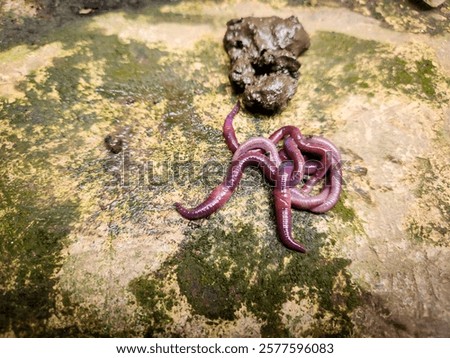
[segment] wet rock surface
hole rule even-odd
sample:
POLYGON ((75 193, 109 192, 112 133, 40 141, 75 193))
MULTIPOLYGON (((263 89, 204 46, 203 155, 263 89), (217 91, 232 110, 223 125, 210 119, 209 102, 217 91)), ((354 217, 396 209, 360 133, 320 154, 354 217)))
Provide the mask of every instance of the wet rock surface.
POLYGON ((243 104, 250 111, 272 113, 277 112, 285 108, 289 100, 294 96, 298 84, 300 64, 296 58, 310 47, 309 36, 295 15, 285 19, 274 16, 264 18, 250 17, 230 20, 227 24, 227 30, 224 37, 224 46, 230 58, 231 64, 229 78, 235 90, 242 95, 243 104))
MULTIPOLYGON (((220 2, 162 1, 145 8, 77 16, 54 31, 38 27, 32 43, 26 35, 28 20, 23 20, 23 37, 7 37, 11 40, 0 51, 0 293, 0 335, 8 337, 138 337, 147 336, 160 337, 413 337, 450 336, 450 160, 450 72, 448 20, 449 3, 419 14, 405 1, 367 1, 378 20, 341 7, 273 6, 266 2, 233 0, 220 2), (224 23, 229 19, 250 16, 297 16, 311 35, 311 47, 302 55, 301 83, 287 108, 269 121, 243 110, 234 121, 240 142, 254 136, 267 136, 283 125, 301 126, 304 135, 323 135, 336 143, 344 158, 344 190, 336 208, 323 215, 294 211, 293 235, 302 239, 311 251, 307 256, 288 251, 277 240, 271 189, 263 184, 259 171, 248 169, 241 185, 226 206, 206 220, 193 223, 179 217, 172 204, 177 201, 195 204, 222 181, 231 158, 222 136, 223 121, 237 100, 227 77, 229 59, 223 48, 224 23), (111 134, 111 149, 103 140, 111 134)), ((2 26, 0 34, 9 34, 2 26)))

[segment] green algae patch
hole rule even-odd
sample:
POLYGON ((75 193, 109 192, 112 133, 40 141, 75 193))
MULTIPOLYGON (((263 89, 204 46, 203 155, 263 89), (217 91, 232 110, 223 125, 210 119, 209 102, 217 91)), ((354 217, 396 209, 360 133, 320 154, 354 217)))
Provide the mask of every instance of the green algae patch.
POLYGON ((79 216, 79 199, 72 191, 76 185, 69 180, 70 172, 64 164, 84 141, 77 136, 79 123, 64 123, 65 114, 53 94, 52 81, 54 80, 52 72, 40 69, 40 73, 33 73, 16 86, 24 93, 24 97, 11 102, 0 100, 0 117, 4 120, 0 136, 3 145, 0 151, 1 169, 1 180, 0 233, 2 249, 2 276, 3 285, 1 289, 2 301, 0 311, 0 330, 2 334, 23 337, 52 335, 52 328, 47 324, 55 311, 57 292, 55 288, 57 281, 55 275, 62 263, 62 250, 73 224, 79 216), (48 82, 42 81, 38 76, 45 72, 48 82))
MULTIPOLYGON (((317 336, 350 336, 352 331, 351 311, 359 305, 360 291, 351 280, 351 276, 346 269, 351 261, 345 259, 322 257, 321 250, 326 243, 324 235, 317 232, 311 227, 300 228, 301 224, 295 225, 294 232, 297 237, 304 238, 311 251, 305 255, 292 252, 283 247, 274 234, 261 236, 252 224, 234 224, 227 230, 220 229, 219 218, 212 218, 200 228, 187 229, 186 240, 177 254, 166 262, 163 268, 155 274, 159 281, 175 274, 181 295, 185 297, 195 314, 206 318, 210 325, 217 325, 224 321, 231 321, 237 318, 236 313, 243 307, 263 322, 260 333, 263 337, 285 337, 302 335, 317 336), (307 297, 312 299, 317 307, 314 315, 318 324, 299 332, 290 330, 282 321, 282 308, 284 303, 293 298, 292 291, 296 291, 297 300, 307 297), (335 285, 338 280, 344 281, 342 285, 335 285)), ((164 305, 166 298, 158 299, 158 305, 164 305)), ((170 336, 170 324, 165 334, 170 336)), ((308 219, 303 218, 303 224, 308 223, 308 219)), ((159 297, 152 294, 150 289, 148 296, 159 297)), ((169 301, 177 300, 174 295, 169 301)))
POLYGON ((18 165, 18 157, 25 156, 30 147, 23 143, 13 154, 3 148, 0 152, 1 169, 0 190, 0 247, 2 254, 0 277, 2 283, 0 287, 0 334, 13 335, 19 337, 27 337, 48 336, 52 331, 47 322, 55 312, 57 293, 54 288, 57 281, 55 274, 61 265, 62 259, 61 252, 72 224, 78 217, 78 198, 69 198, 62 192, 47 193, 44 188, 54 186, 52 175, 59 174, 53 170, 41 171, 40 158, 35 158, 25 167, 18 165))
MULTIPOLYGON (((63 43, 64 54, 30 74, 15 87, 24 97, 11 102, 2 101, 0 113, 6 124, 2 129, 2 163, 0 189, 1 243, 5 256, 1 271, 15 274, 3 277, 2 296, 9 298, 0 305, 0 333, 21 336, 57 335, 88 336, 140 335, 151 336, 173 336, 180 321, 177 310, 212 327, 234 323, 246 312, 260 322, 261 336, 351 336, 353 331, 352 311, 360 305, 360 288, 355 285, 349 272, 350 259, 328 255, 335 250, 335 236, 316 231, 315 226, 324 217, 302 212, 294 212, 294 236, 311 250, 307 255, 290 252, 277 240, 271 194, 265 189, 255 193, 262 181, 260 174, 245 176, 245 182, 224 210, 205 221, 187 223, 174 212, 173 203, 200 200, 221 178, 231 156, 223 142, 221 130, 223 120, 234 102, 227 77, 228 61, 218 38, 204 37, 191 48, 174 49, 161 42, 127 39, 96 29, 87 20, 64 28, 41 41, 63 43), (286 325, 284 307, 288 303, 302 307, 306 301, 315 322, 299 328, 286 325), (123 137, 123 150, 118 153, 107 152, 103 140, 109 134, 123 137), (114 306, 125 290, 135 300, 114 306), (92 256, 82 257, 93 245, 101 247, 92 256), (50 322, 55 315, 61 320, 58 330, 50 322), (133 328, 119 327, 123 321, 133 328), (136 315, 128 314, 137 307, 136 315)), ((307 97, 312 126, 320 122, 327 131, 333 131, 333 122, 327 116, 336 104, 349 94, 357 92, 369 97, 373 92, 387 88, 395 92, 432 101, 441 93, 440 69, 426 56, 410 58, 402 53, 394 55, 391 47, 341 34, 323 32, 314 35, 312 48, 304 56, 301 81, 296 101, 307 97), (386 58, 395 61, 400 77, 391 83, 385 82, 386 58), (412 63, 413 72, 405 75, 412 63)), ((286 117, 256 118, 245 112, 239 115, 238 134, 241 139, 271 131, 286 117)), ((330 216, 346 226, 358 221, 357 213, 342 197, 330 216)), ((175 14, 164 19, 167 8, 155 13, 142 13, 142 23, 191 22, 199 19, 175 14)), ((412 236, 424 224, 411 227, 412 236)), ((122 15, 129 20, 137 18, 136 14, 122 15)))
MULTIPOLYGON (((219 102, 206 110, 197 108, 198 98, 227 99, 226 59, 219 42, 204 39, 187 51, 168 51, 163 45, 121 40, 116 36, 92 29, 88 21, 81 21, 47 37, 48 42, 61 42, 65 56, 54 58, 16 83, 14 88, 23 95, 13 101, 1 100, 0 113, 5 124, 0 134, 2 142, 1 155, 2 168, 0 230, 4 255, 1 273, 14 272, 13 276, 3 277, 2 296, 8 299, 0 304, 0 334, 21 336, 61 335, 106 336, 117 334, 135 334, 136 328, 118 328, 113 321, 116 313, 100 312, 94 303, 83 303, 83 293, 96 301, 105 296, 105 305, 116 300, 109 288, 110 271, 107 277, 88 273, 93 261, 87 262, 75 252, 73 260, 67 256, 72 243, 89 251, 92 238, 105 237, 104 247, 98 252, 98 263, 102 268, 113 260, 118 263, 126 254, 115 248, 117 242, 150 236, 155 248, 161 246, 169 251, 177 234, 178 222, 161 224, 161 216, 173 212, 174 191, 193 184, 178 175, 176 164, 199 163, 198 157, 204 158, 206 152, 213 157, 227 148, 216 147, 222 132, 206 121, 216 116, 219 102), (115 155, 104 148, 104 138, 111 133, 124 136, 124 151, 115 155), (172 228, 165 243, 155 242, 167 224, 172 228), (165 170, 159 178, 154 169, 161 164, 165 170), (66 304, 60 304, 61 296, 66 304)), ((164 297, 157 290, 154 282, 143 279, 131 282, 130 288, 138 304, 147 307, 164 297), (153 301, 144 297, 146 291, 155 292, 153 301)), ((145 322, 153 321, 153 328, 148 327, 146 336, 158 335, 171 321, 165 318, 166 303, 161 309, 144 312, 145 322)), ((198 175, 196 184, 202 184, 198 175)))
POLYGON ((351 222, 355 220, 356 216, 354 209, 343 204, 342 198, 341 200, 339 200, 335 207, 333 209, 333 213, 334 213, 340 217, 344 222, 351 222))
POLYGON ((311 48, 305 53, 304 66, 302 69, 302 79, 315 84, 314 92, 324 95, 329 95, 336 98, 345 93, 360 91, 367 94, 371 80, 375 79, 375 75, 368 66, 367 60, 374 57, 384 46, 375 41, 358 39, 358 38, 338 33, 330 32, 318 32, 312 37, 311 44, 311 48))
POLYGON ((352 94, 364 95, 371 98, 380 86, 378 78, 378 71, 375 65, 377 61, 377 54, 387 50, 385 46, 375 41, 359 39, 355 37, 333 32, 319 32, 312 35, 310 48, 302 56, 302 66, 300 70, 300 83, 297 94, 292 101, 300 107, 307 97, 307 119, 320 122, 321 131, 333 131, 334 116, 330 109, 342 101, 347 95, 352 94))
MULTIPOLYGON (((232 319, 236 311, 243 305, 264 322, 261 331, 261 336, 274 337, 295 335, 299 332, 291 332, 282 324, 280 315, 282 304, 291 298, 291 292, 294 287, 308 287, 308 293, 317 297, 318 310, 316 316, 317 320, 330 314, 336 331, 322 331, 317 335, 349 335, 351 323, 348 314, 355 306, 353 301, 345 302, 346 310, 338 312, 333 301, 333 284, 338 273, 343 272, 350 261, 343 259, 327 259, 321 256, 320 247, 324 245, 324 235, 316 232, 311 227, 298 229, 301 225, 295 225, 294 230, 295 237, 302 238, 310 249, 309 254, 303 255, 289 251, 279 242, 275 235, 260 236, 252 225, 234 225, 233 230, 226 233, 208 223, 209 231, 204 228, 193 231, 181 253, 176 258, 180 261, 176 269, 181 292, 185 295, 195 311, 211 319, 215 318, 232 319), (197 302, 204 296, 209 297, 207 306, 197 302), (197 276, 196 280, 184 280, 188 276, 197 276), (215 305, 221 305, 218 311, 215 305)), ((345 273, 350 295, 355 301, 358 294, 351 283, 350 275, 345 273)), ((306 224, 304 219, 295 222, 306 224)))
MULTIPOLYGON (((157 303, 158 313, 172 317, 178 303, 168 310, 164 302, 185 300, 189 306, 194 319, 203 319, 212 327, 235 321, 243 308, 262 322, 260 334, 267 337, 308 335, 315 336, 348 336, 352 334, 353 326, 350 317, 352 310, 359 305, 360 290, 353 282, 347 268, 351 261, 340 257, 330 258, 324 253, 332 250, 335 240, 317 231, 311 221, 314 215, 300 212, 294 212, 294 233, 311 251, 306 255, 290 252, 278 240, 275 232, 273 211, 268 205, 272 201, 269 193, 260 191, 254 199, 251 188, 262 185, 259 173, 255 175, 245 175, 246 182, 226 207, 208 220, 189 224, 181 247, 154 275, 142 276, 142 280, 157 280, 159 289, 165 291, 165 286, 159 283, 169 277, 174 277, 180 293, 160 295, 149 288, 148 299, 157 303), (300 330, 291 330, 283 321, 283 305, 288 301, 300 301, 306 298, 311 298, 316 323, 300 330)), ((193 78, 216 69, 216 74, 209 77, 214 81, 220 79, 218 86, 210 87, 209 82, 194 89, 198 93, 193 100, 201 105, 203 117, 199 123, 189 117, 195 115, 195 107, 178 108, 182 104, 168 93, 169 102, 161 98, 163 105, 157 115, 165 115, 163 127, 182 134, 187 140, 178 151, 182 158, 187 158, 181 150, 199 135, 198 148, 208 148, 202 157, 195 154, 187 161, 221 158, 215 164, 226 165, 231 156, 222 142, 220 129, 224 118, 210 119, 216 111, 214 103, 209 110, 205 108, 206 101, 211 103, 214 96, 224 98, 227 82, 226 74, 227 63, 220 44, 209 41, 201 41, 190 55, 193 61, 186 64, 197 66, 202 69, 193 78), (177 112, 183 113, 178 120, 170 121, 177 112), (172 111, 166 106, 171 103, 172 111), (218 60, 221 67, 215 67, 218 60)), ((356 83, 361 83, 362 92, 369 93, 367 85, 358 74, 358 61, 345 57, 357 41, 357 46, 353 50, 352 57, 364 58, 365 50, 376 51, 379 45, 374 42, 365 42, 341 35, 323 33, 317 43, 316 51, 312 49, 304 60, 311 59, 319 64, 324 76, 317 76, 312 73, 303 73, 306 89, 313 85, 319 88, 325 88, 317 83, 317 77, 329 79, 329 89, 334 101, 339 101, 336 89, 341 86, 345 91, 351 91, 356 83), (347 61, 344 65, 339 61, 333 62, 337 69, 346 68, 342 76, 332 77, 320 52, 330 50, 330 58, 340 54, 341 61, 347 61), (334 54, 331 44, 336 40, 336 36, 343 36, 344 41, 334 54)), ((220 180, 221 174, 211 179, 194 175, 180 187, 187 190, 180 195, 185 200, 190 200, 185 196, 201 198, 220 180)), ((149 305, 138 299, 135 287, 129 286, 130 290, 136 297, 138 303, 148 315, 149 330, 160 336, 171 336, 177 321, 162 321, 168 324, 156 327, 149 305)), ((266 121, 250 118, 245 112, 240 114, 241 138, 266 130, 266 121)), ((167 131, 169 140, 158 142, 159 150, 153 153, 171 153, 173 132, 167 131)), ((355 221, 355 212, 343 203, 340 211, 343 221, 355 221)), ((170 66, 173 55, 162 56, 156 71, 165 71, 164 66, 170 66)), ((180 71, 180 67, 168 68, 167 72, 180 71)), ((317 106, 324 94, 317 92, 317 106)), ((181 143, 174 137, 173 143, 181 143)))
POLYGON ((319 121, 321 130, 330 131, 334 129, 332 109, 349 95, 363 95, 369 99, 379 93, 387 90, 391 93, 405 95, 415 100, 420 99, 439 106, 448 103, 448 78, 434 60, 433 55, 430 51, 421 51, 410 44, 397 48, 371 40, 365 40, 339 33, 329 32, 317 32, 312 36, 310 49, 302 57, 302 66, 298 93, 293 100, 294 105, 301 106, 306 97, 308 100, 307 118, 319 121))
POLYGON ((340 198, 336 205, 333 208, 330 213, 332 215, 338 218, 342 223, 342 227, 340 228, 342 232, 346 232, 345 228, 349 228, 355 233, 364 233, 364 229, 361 220, 357 214, 354 208, 347 203, 348 199, 348 193, 344 186, 344 189, 341 193, 340 198))
MULTIPOLYGON (((347 69, 347 72, 357 69, 358 63, 359 62, 357 56, 361 56, 368 55, 372 56, 376 54, 379 48, 384 46, 375 41, 359 39, 355 37, 335 32, 318 32, 313 36, 316 41, 312 41, 312 46, 310 50, 314 51, 314 54, 321 54, 322 61, 331 65, 339 64, 344 65, 344 69, 347 69)), ((352 73, 353 76, 356 73, 352 73)))
POLYGON ((141 277, 133 280, 129 283, 129 289, 135 296, 138 304, 144 309, 139 319, 146 327, 144 335, 146 337, 153 337, 164 332, 165 329, 172 321, 170 317, 167 313, 172 308, 173 304, 172 299, 163 290, 162 280, 141 277))
POLYGON ((415 94, 419 97, 427 99, 439 99, 437 86, 440 78, 436 67, 430 59, 415 60, 412 65, 406 60, 397 56, 387 61, 382 65, 382 70, 387 74, 383 83, 384 83, 386 87, 399 90, 407 94, 413 95, 415 94))

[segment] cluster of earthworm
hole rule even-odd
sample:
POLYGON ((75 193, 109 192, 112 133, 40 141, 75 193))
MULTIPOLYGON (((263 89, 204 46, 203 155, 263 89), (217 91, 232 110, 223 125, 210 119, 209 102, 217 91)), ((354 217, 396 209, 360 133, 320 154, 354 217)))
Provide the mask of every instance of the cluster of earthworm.
POLYGON ((278 235, 281 241, 287 248, 304 253, 307 249, 292 238, 292 218, 291 209, 308 210, 315 213, 323 213, 333 208, 339 198, 342 186, 341 158, 338 149, 329 141, 324 138, 316 136, 304 136, 296 126, 285 126, 279 129, 267 138, 261 137, 254 137, 239 145, 233 126, 233 120, 240 108, 239 101, 226 118, 223 128, 223 134, 226 143, 233 156, 226 176, 223 182, 214 189, 204 202, 192 209, 188 209, 176 202, 176 208, 183 217, 193 220, 207 217, 222 207, 228 201, 241 180, 245 168, 249 166, 256 166, 261 169, 267 181, 275 186, 273 190, 278 235), (313 190, 319 182, 323 182, 320 190, 313 190))

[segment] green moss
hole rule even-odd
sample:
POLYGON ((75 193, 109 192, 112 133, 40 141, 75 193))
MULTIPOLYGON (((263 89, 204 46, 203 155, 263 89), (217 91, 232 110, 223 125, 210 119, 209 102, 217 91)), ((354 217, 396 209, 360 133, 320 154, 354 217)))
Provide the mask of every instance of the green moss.
MULTIPOLYGON (((111 235, 116 235, 126 224, 146 225, 146 210, 159 210, 162 206, 157 197, 173 189, 173 183, 127 191, 107 184, 114 167, 120 167, 119 157, 100 157, 92 149, 83 151, 93 125, 108 123, 113 128, 119 125, 128 125, 136 132, 143 132, 143 123, 129 116, 132 111, 123 103, 143 102, 149 111, 162 101, 168 102, 152 120, 158 122, 158 131, 150 134, 157 139, 151 150, 152 157, 169 158, 177 144, 170 135, 180 131, 193 145, 197 142, 210 144, 209 156, 218 158, 226 148, 215 145, 222 140, 220 131, 205 124, 202 117, 210 115, 205 108, 200 114, 193 104, 196 95, 211 94, 226 95, 228 83, 226 73, 228 61, 220 43, 213 40, 199 41, 194 50, 181 54, 171 54, 159 45, 152 48, 135 40, 125 45, 115 36, 106 36, 83 25, 66 29, 48 37, 47 41, 62 41, 66 49, 74 50, 63 58, 55 59, 42 75, 32 74, 17 87, 26 95, 24 99, 2 104, 1 118, 6 118, 15 132, 4 139, 15 143, 14 152, 2 157, 2 161, 15 160, 25 165, 14 172, 18 177, 20 170, 34 169, 42 172, 39 181, 44 177, 70 176, 81 189, 89 185, 100 188, 100 194, 93 190, 92 196, 107 197, 114 206, 108 224, 111 235), (101 63, 107 58, 106 64, 97 75, 101 81, 92 78, 91 68, 84 65, 97 61, 101 63), (70 159, 62 166, 54 165, 49 154, 61 154, 70 159), (209 87, 209 76, 221 79, 221 85, 209 87), (197 62, 202 64, 201 70, 192 70, 197 62), (20 139, 18 132, 24 130, 25 137, 20 139), (37 128, 43 130, 39 136, 34 132, 37 128), (108 105, 118 105, 114 112, 108 105), (57 92, 57 101, 51 94, 57 92)), ((352 324, 348 314, 358 305, 359 289, 353 285, 347 268, 350 263, 347 259, 323 257, 322 251, 332 246, 331 239, 317 232, 310 223, 313 216, 307 213, 294 213, 294 235, 312 250, 306 255, 290 252, 276 238, 273 213, 258 218, 256 222, 269 222, 270 230, 262 233, 239 219, 225 232, 223 218, 218 214, 199 227, 186 230, 186 240, 177 254, 165 263, 155 276, 144 276, 132 281, 129 287, 142 309, 141 323, 148 327, 147 336, 170 335, 170 312, 174 303, 174 293, 166 292, 162 284, 166 277, 175 277, 183 294, 195 313, 211 320, 233 320, 238 309, 243 305, 263 322, 261 334, 265 336, 288 336, 292 334, 282 323, 281 312, 283 303, 294 298, 292 291, 295 287, 308 289, 312 297, 317 297, 317 322, 325 324, 303 334, 318 336, 330 335, 345 336, 351 334, 352 324), (344 287, 335 288, 338 277, 344 277, 344 287)), ((12 329, 18 335, 47 334, 45 320, 50 317, 55 305, 54 274, 58 268, 62 243, 77 212, 78 201, 75 194, 73 202, 59 200, 42 203, 41 199, 52 195, 52 180, 30 188, 29 176, 20 182, 3 184, 3 208, 2 244, 11 270, 15 272, 15 278, 1 277, 12 284, 2 294, 9 299, 1 307, 2 330, 12 329), (34 187, 39 187, 40 196, 31 200, 34 187), (19 224, 13 225, 19 216, 19 224)), ((308 55, 317 62, 318 67, 311 66, 308 76, 318 91, 334 91, 337 87, 349 92, 356 87, 367 90, 357 59, 362 56, 370 56, 378 45, 342 35, 321 33, 308 55), (335 65, 346 70, 335 78, 331 71, 335 65)), ((108 329, 95 329, 95 322, 83 322, 69 332, 97 335, 109 335, 108 329)), ((140 150, 141 143, 129 142, 137 159, 130 158, 131 168, 136 168, 136 161, 146 159, 149 153, 140 150)), ((355 212, 343 205, 336 210, 349 222, 355 212)), ((255 212, 251 199, 246 212, 255 212)), ((314 104, 322 103, 319 95, 314 104)))
MULTIPOLYGON (((20 160, 27 165, 41 169, 52 168, 51 158, 48 154, 48 146, 53 146, 51 154, 67 153, 72 159, 69 165, 71 173, 81 186, 107 179, 114 168, 121 164, 119 158, 109 158, 103 163, 90 153, 74 154, 83 148, 88 132, 93 125, 103 122, 110 123, 112 127, 129 125, 132 131, 142 132, 142 125, 131 118, 127 103, 144 102, 149 110, 162 101, 168 102, 155 119, 159 124, 158 133, 152 133, 153 137, 160 136, 161 140, 151 148, 156 157, 171 158, 173 152, 177 153, 171 133, 181 131, 193 143, 198 141, 211 144, 211 155, 223 149, 214 145, 221 139, 221 131, 204 124, 202 116, 209 113, 198 113, 193 103, 194 97, 206 93, 226 93, 226 87, 211 88, 207 87, 209 75, 216 76, 227 64, 220 42, 208 41, 199 42, 193 51, 181 54, 170 54, 159 46, 152 48, 135 41, 124 44, 115 36, 106 36, 102 33, 90 29, 84 22, 76 28, 65 28, 48 41, 62 41, 65 47, 72 49, 72 54, 54 60, 52 65, 45 70, 45 76, 32 73, 17 88, 25 93, 26 98, 12 103, 3 102, 3 115, 17 131, 25 129, 26 138, 19 140, 15 133, 6 139, 15 143, 15 153, 20 152, 20 160), (103 62, 109 58, 99 75, 101 81, 92 78, 92 68, 85 65, 96 61, 103 62), (205 69, 191 71, 194 62, 201 62, 205 69), (105 100, 118 104, 113 110, 105 104, 105 100), (42 129, 42 135, 35 135, 36 128, 42 129), (58 101, 51 95, 54 90, 58 94, 58 101)), ((135 222, 143 219, 145 208, 154 207, 150 202, 147 191, 135 190, 133 196, 124 196, 119 187, 106 187, 104 191, 114 199, 119 209, 124 209, 124 217, 135 222)), ((140 143, 131 143, 136 159, 148 158, 148 151, 144 153, 140 149, 140 143)), ((154 193, 170 191, 173 187, 173 182, 152 188, 154 193)), ((132 157, 130 164, 130 172, 135 165, 132 157)), ((228 81, 223 72, 224 84, 228 81)))
POLYGON ((437 85, 443 78, 439 75, 435 66, 431 60, 427 59, 415 60, 412 65, 410 61, 396 56, 394 58, 388 59, 380 64, 380 70, 385 74, 383 83, 386 87, 398 90, 409 95, 427 99, 442 99, 443 94, 437 92, 437 85))
POLYGON ((342 194, 341 198, 333 209, 333 214, 337 215, 341 220, 347 223, 355 223, 355 220, 357 220, 357 216, 355 210, 351 207, 347 206, 344 204, 346 196, 346 194, 342 194))
POLYGON ((77 137, 78 128, 70 123, 66 126, 61 125, 65 110, 53 99, 48 96, 51 91, 52 85, 57 84, 63 100, 76 102, 81 96, 69 86, 67 82, 78 79, 80 75, 75 69, 73 73, 65 71, 57 80, 49 69, 47 82, 39 82, 35 73, 30 74, 27 79, 18 85, 18 89, 24 92, 25 98, 10 102, 0 99, 0 117, 4 119, 6 131, 0 133, 0 138, 4 144, 13 143, 13 147, 8 150, 0 149, 0 215, 2 219, 0 225, 0 244, 3 265, 0 278, 4 284, 0 292, 0 333, 12 332, 17 336, 45 336, 52 335, 52 329, 47 326, 47 321, 55 311, 57 293, 54 287, 57 282, 55 275, 61 264, 61 250, 72 223, 78 216, 78 199, 76 195, 69 199, 62 194, 54 190, 54 181, 67 176, 67 168, 63 168, 53 162, 55 156, 65 153, 69 156, 83 141, 77 137))
POLYGON ((417 79, 421 87, 424 94, 431 98, 436 94, 435 85, 434 81, 436 77, 436 68, 430 60, 426 59, 424 59, 415 62, 416 66, 416 73, 417 79))
POLYGON ((170 298, 162 290, 162 286, 161 281, 149 278, 142 277, 133 280, 130 282, 129 287, 130 291, 135 295, 137 302, 143 309, 143 313, 141 320, 147 325, 147 329, 145 333, 145 337, 153 337, 163 332, 165 327, 172 321, 166 312, 172 308, 173 304, 170 298))
MULTIPOLYGON (((102 100, 92 95, 97 90, 86 63, 95 60, 103 60, 105 55, 112 57, 129 54, 130 65, 117 60, 117 66, 110 66, 107 72, 110 82, 118 83, 139 75, 137 71, 145 67, 136 65, 133 70, 126 70, 127 64, 131 68, 143 56, 153 63, 165 54, 160 51, 144 51, 144 47, 137 44, 128 48, 121 44, 117 39, 92 32, 87 37, 82 25, 68 40, 63 30, 55 35, 64 41, 65 45, 75 50, 72 55, 54 60, 52 65, 45 69, 44 76, 32 73, 16 87, 24 93, 24 98, 11 102, 0 100, 0 116, 4 119, 9 130, 0 134, 3 143, 15 143, 10 151, 1 150, 0 214, 2 218, 0 226, 0 246, 3 256, 1 278, 4 284, 0 292, 0 333, 11 332, 18 336, 51 336, 65 333, 48 327, 47 321, 54 312, 58 293, 55 289, 57 282, 55 275, 61 264, 61 250, 72 223, 78 215, 78 194, 73 192, 73 199, 67 200, 64 193, 59 193, 54 181, 72 179, 79 184, 79 189, 105 178, 103 163, 84 148, 92 126, 103 121, 113 121, 107 107, 99 114, 98 108, 103 108, 102 100), (85 45, 77 50, 77 42, 82 40, 85 45), (58 164, 58 155, 64 158, 63 164, 58 164), (80 84, 84 80, 84 90, 80 90, 80 84), (50 94, 55 91, 58 99, 50 94)), ((90 322, 82 322, 92 330, 83 335, 108 335, 107 331, 93 327, 90 322)), ((79 332, 76 326, 71 332, 79 332)))
MULTIPOLYGON (((221 135, 219 131, 204 124, 201 115, 205 115, 196 112, 193 102, 194 97, 207 93, 225 93, 225 87, 211 88, 207 87, 209 76, 217 76, 224 68, 224 53, 218 43, 211 41, 204 41, 197 43, 195 49, 181 55, 170 54, 159 48, 149 48, 143 44, 136 42, 129 44, 123 44, 115 37, 107 37, 96 35, 95 43, 94 59, 109 58, 119 55, 120 61, 110 61, 106 67, 102 85, 95 90, 107 98, 120 102, 134 102, 139 101, 147 103, 148 109, 163 101, 168 102, 160 116, 160 129, 164 134, 177 129, 191 134, 190 138, 194 138, 198 141, 215 144, 221 135), (199 62, 205 67, 201 70, 197 69, 192 71, 195 62, 199 62)), ((228 79, 223 75, 224 83, 228 79)))
POLYGON ((338 63, 343 65, 345 70, 348 71, 358 68, 357 56, 366 55, 374 55, 382 45, 376 41, 359 39, 355 37, 335 32, 317 32, 312 39, 310 51, 314 51, 314 53, 320 54, 324 57, 323 60, 330 63, 338 63))
POLYGON ((327 109, 331 107, 347 95, 355 93, 369 97, 374 97, 374 90, 382 86, 402 93, 414 98, 430 100, 440 103, 448 102, 448 95, 440 89, 448 80, 433 63, 431 59, 394 55, 391 47, 375 41, 358 39, 344 34, 329 32, 318 32, 311 38, 311 48, 302 57, 301 80, 303 84, 298 90, 304 96, 308 96, 310 115, 314 119, 324 122, 324 126, 330 126, 330 122, 323 119, 330 117, 326 113, 327 109), (313 91, 311 96, 311 87, 313 91))
MULTIPOLYGON (((375 76, 371 68, 367 68, 367 59, 371 59, 384 47, 378 42, 360 39, 339 33, 329 32, 318 32, 311 38, 311 47, 302 57, 301 80, 302 86, 297 90, 301 92, 303 88, 307 89, 308 85, 312 87, 315 95, 311 96, 310 92, 304 94, 310 102, 309 107, 311 117, 320 120, 329 116, 324 113, 330 106, 339 101, 347 94, 354 93, 370 95, 371 82, 375 80, 375 76)), ((331 125, 328 121, 324 126, 331 125)))
MULTIPOLYGON (((275 235, 260 236, 252 225, 235 223, 228 233, 220 229, 219 217, 210 218, 202 228, 190 229, 186 232, 187 238, 179 253, 165 263, 163 268, 157 273, 157 277, 167 277, 175 273, 181 292, 187 299, 195 313, 212 320, 233 320, 237 310, 244 305, 250 311, 264 322, 260 335, 267 337, 286 337, 292 334, 282 322, 281 311, 283 303, 292 298, 293 287, 307 288, 309 295, 317 297, 318 310, 315 316, 318 322, 327 321, 322 327, 304 333, 305 335, 322 336, 348 336, 352 330, 352 324, 349 314, 359 303, 359 289, 352 283, 350 274, 346 270, 350 260, 337 258, 329 259, 321 255, 321 248, 329 244, 325 244, 325 236, 316 232, 310 225, 306 213, 295 213, 295 220, 294 234, 309 247, 310 253, 303 255, 287 250, 277 239, 275 235), (336 289, 335 284, 338 276, 344 277, 345 286, 336 289)), ((300 298, 304 297, 306 291, 301 291, 300 298)))
POLYGON ((46 325, 46 321, 54 312, 57 294, 54 289, 56 282, 55 274, 60 265, 60 253, 71 222, 76 218, 77 201, 50 204, 36 199, 36 192, 30 192, 27 187, 31 184, 18 181, 11 183, 6 183, 1 178, 0 189, 0 197, 5 198, 0 203, 0 213, 2 217, 0 225, 0 250, 2 254, 2 268, 0 275, 2 286, 0 290, 0 333, 13 332, 18 337, 47 336, 51 331, 46 325))
MULTIPOLYGON (((282 325, 280 315, 281 305, 291 297, 292 287, 308 287, 311 294, 317 294, 320 308, 317 314, 319 316, 331 311, 336 325, 346 331, 343 327, 350 323, 346 312, 337 314, 332 300, 333 294, 333 283, 336 275, 348 265, 349 261, 337 259, 331 260, 322 258, 318 250, 323 244, 324 237, 310 228, 296 226, 294 232, 312 251, 306 255, 290 252, 274 236, 260 237, 250 225, 236 226, 231 234, 227 234, 220 230, 211 228, 208 232, 204 229, 191 233, 193 235, 182 254, 182 259, 177 268, 178 277, 181 287, 185 272, 191 272, 191 267, 185 264, 194 252, 198 255, 195 260, 202 262, 203 268, 201 274, 206 276, 205 285, 201 285, 194 291, 188 287, 181 290, 192 304, 210 288, 211 282, 223 300, 230 300, 226 318, 233 317, 233 313, 243 304, 258 317, 265 322, 260 333, 264 336, 289 336, 289 331, 282 325), (290 259, 286 264, 285 257, 290 259), (216 277, 222 278, 219 282, 216 277)), ((204 315, 211 313, 204 310, 198 312, 204 315)), ((352 298, 355 292, 350 289, 352 298)), ((348 307, 350 311, 354 307, 348 307)))

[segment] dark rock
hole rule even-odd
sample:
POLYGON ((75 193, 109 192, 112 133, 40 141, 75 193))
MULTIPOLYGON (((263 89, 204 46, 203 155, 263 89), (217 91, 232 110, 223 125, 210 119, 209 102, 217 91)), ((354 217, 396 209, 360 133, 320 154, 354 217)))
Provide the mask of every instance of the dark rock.
POLYGON ((231 64, 229 79, 237 93, 243 93, 242 101, 246 108, 253 111, 267 113, 273 113, 283 109, 296 92, 300 65, 296 58, 310 47, 310 38, 296 17, 292 16, 286 19, 273 16, 264 18, 250 17, 230 20, 227 24, 227 29, 224 39, 224 46, 230 58, 231 64))
POLYGON ((121 152, 123 148, 123 140, 122 138, 111 135, 107 135, 104 140, 105 145, 108 150, 113 154, 117 154, 121 152))

